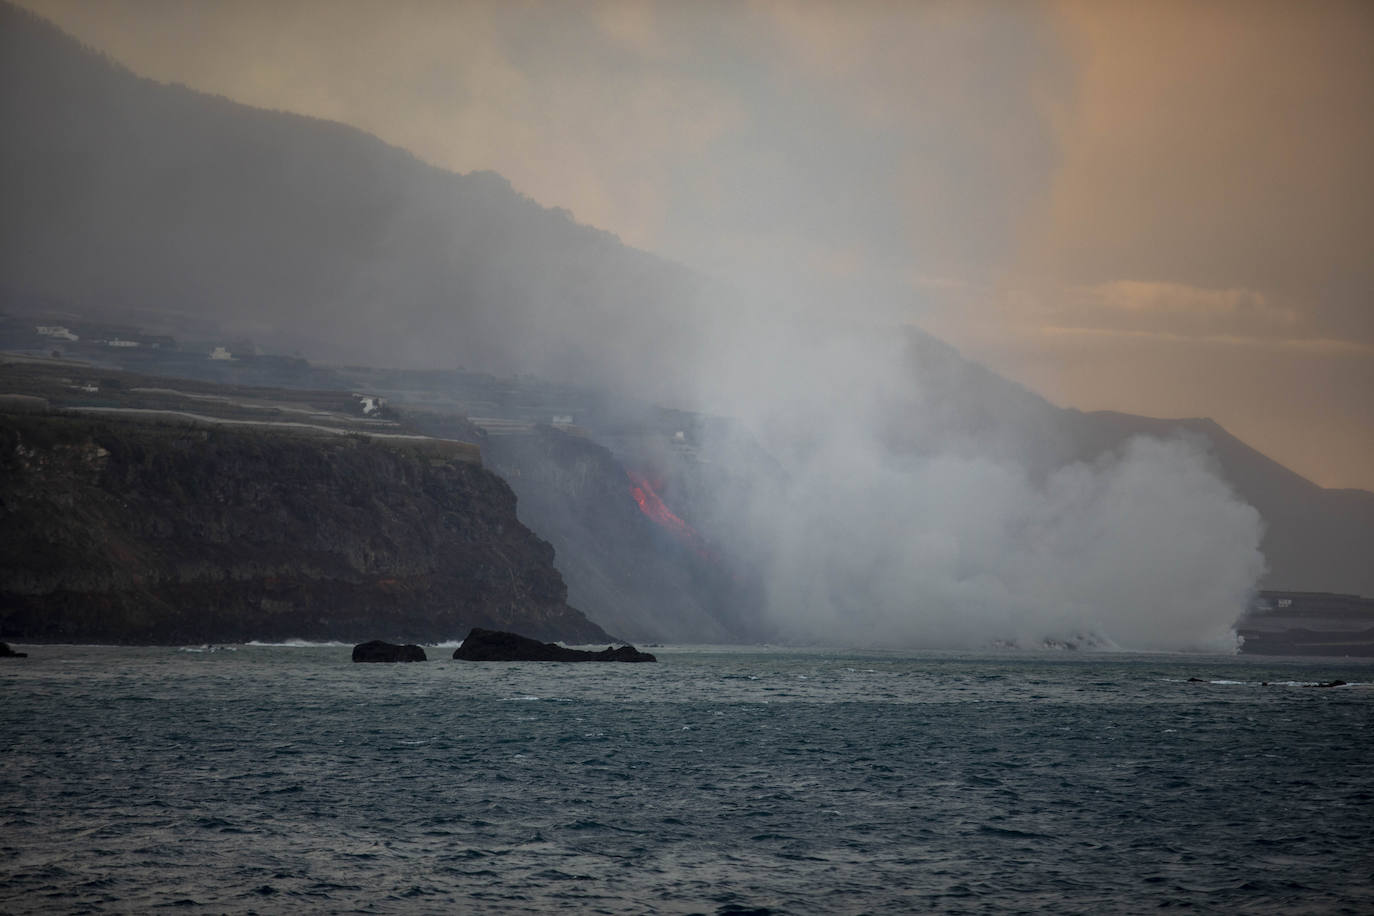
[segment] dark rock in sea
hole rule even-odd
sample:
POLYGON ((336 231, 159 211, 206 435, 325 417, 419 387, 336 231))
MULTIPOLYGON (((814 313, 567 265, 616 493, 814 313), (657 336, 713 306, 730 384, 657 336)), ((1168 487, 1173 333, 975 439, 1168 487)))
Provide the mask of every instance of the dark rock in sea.
POLYGON ((607 662, 657 662, 654 655, 636 650, 633 646, 625 645, 596 652, 571 649, 551 643, 545 643, 513 633, 473 628, 453 655, 454 659, 477 661, 541 661, 574 662, 592 661, 607 662))
POLYGON ((1331 681, 1308 685, 1309 687, 1324 688, 1347 686, 1347 682, 1339 679, 1336 679, 1331 681))
POLYGON ((420 646, 414 644, 400 645, 388 643, 380 640, 374 640, 354 646, 352 654, 352 662, 423 662, 428 660, 424 651, 420 646))
POLYGON ((0 657, 13 657, 22 658, 27 657, 27 653, 20 652, 16 652, 6 643, 0 642, 0 657))
POLYGON ((1191 677, 1187 679, 1189 683, 1208 683, 1205 680, 1197 677, 1191 677))

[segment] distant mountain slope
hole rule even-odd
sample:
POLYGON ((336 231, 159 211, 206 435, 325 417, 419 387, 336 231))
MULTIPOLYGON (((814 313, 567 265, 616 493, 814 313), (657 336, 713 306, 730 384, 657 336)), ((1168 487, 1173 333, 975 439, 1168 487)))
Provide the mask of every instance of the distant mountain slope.
POLYGON ((25 11, 0 3, 0 115, 7 127, 0 151, 0 276, 7 287, 116 313, 129 310, 213 316, 223 325, 279 353, 302 348, 310 357, 374 365, 452 365, 607 381, 633 376, 643 386, 674 380, 676 354, 690 353, 685 315, 701 288, 698 276, 523 197, 495 173, 455 174, 430 166, 354 127, 265 110, 138 77, 25 11), (624 344, 611 360, 598 344, 612 335, 624 344), (672 338, 671 354, 654 344, 672 338))

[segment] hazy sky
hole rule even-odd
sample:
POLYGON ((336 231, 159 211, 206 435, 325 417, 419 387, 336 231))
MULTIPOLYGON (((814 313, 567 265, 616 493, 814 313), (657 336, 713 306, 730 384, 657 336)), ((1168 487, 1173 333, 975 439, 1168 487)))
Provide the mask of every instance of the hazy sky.
POLYGON ((349 122, 452 170, 495 169, 529 196, 650 250, 728 277, 766 294, 864 318, 914 322, 1062 405, 1168 416, 1211 416, 1261 450, 1324 485, 1374 487, 1374 3, 1361 2, 1110 3, 612 2, 231 2, 22 0, 28 6, 140 73, 257 105, 349 122))

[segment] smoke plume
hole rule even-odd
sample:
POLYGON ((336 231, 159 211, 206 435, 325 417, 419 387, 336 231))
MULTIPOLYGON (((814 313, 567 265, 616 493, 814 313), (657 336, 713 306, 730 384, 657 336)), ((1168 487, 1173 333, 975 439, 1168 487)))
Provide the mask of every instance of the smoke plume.
POLYGON ((1136 437, 1115 453, 1038 468, 1022 425, 1049 422, 1062 411, 1005 382, 982 391, 968 381, 972 367, 939 348, 912 348, 905 333, 847 332, 831 323, 759 324, 731 337, 730 356, 712 367, 709 386, 720 403, 733 406, 784 468, 780 479, 751 481, 748 499, 735 506, 766 582, 768 615, 783 640, 836 645, 977 648, 993 645, 1075 645, 1147 650, 1235 650, 1234 625, 1263 569, 1260 514, 1236 498, 1214 469, 1204 439, 1136 437))

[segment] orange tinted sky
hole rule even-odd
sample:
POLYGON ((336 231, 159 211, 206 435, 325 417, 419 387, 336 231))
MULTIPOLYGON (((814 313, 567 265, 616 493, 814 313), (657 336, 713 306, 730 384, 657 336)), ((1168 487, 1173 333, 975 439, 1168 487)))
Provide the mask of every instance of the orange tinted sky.
POLYGON ((353 123, 446 168, 499 170, 526 194, 641 246, 782 296, 813 298, 828 308, 917 323, 1060 404, 1168 416, 1211 416, 1269 455, 1324 485, 1374 488, 1374 14, 1374 3, 892 3, 254 2, 24 0, 25 4, 140 73, 260 105, 353 123))

